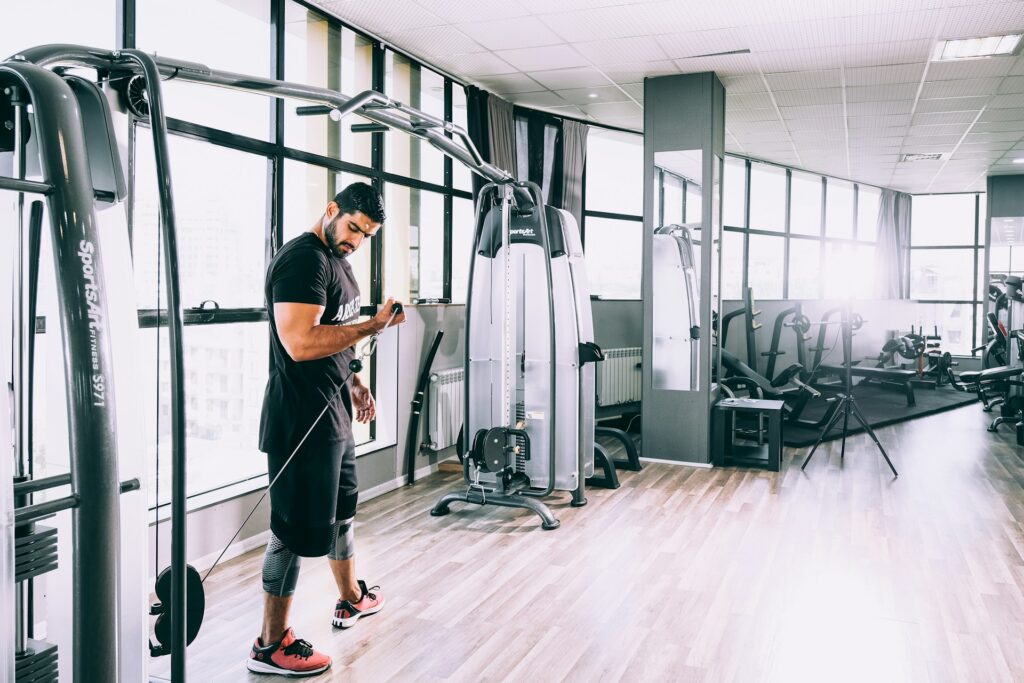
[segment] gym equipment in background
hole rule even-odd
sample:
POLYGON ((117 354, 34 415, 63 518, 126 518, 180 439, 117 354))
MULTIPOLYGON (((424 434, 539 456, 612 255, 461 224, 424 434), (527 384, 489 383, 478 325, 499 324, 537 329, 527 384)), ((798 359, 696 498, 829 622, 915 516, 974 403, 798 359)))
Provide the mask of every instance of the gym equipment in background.
POLYGON ((685 374, 678 378, 678 386, 696 390, 699 371, 699 355, 700 323, 697 305, 699 298, 699 280, 697 276, 691 231, 684 225, 673 224, 657 228, 654 233, 652 254, 654 273, 654 287, 671 291, 682 283, 683 287, 679 294, 684 299, 683 304, 673 311, 674 315, 667 315, 656 341, 660 349, 680 360, 674 370, 685 374))
POLYGON ((464 473, 467 490, 446 493, 430 511, 435 517, 447 514, 453 501, 528 509, 541 517, 543 529, 556 529, 560 523, 541 499, 557 490, 572 491, 572 506, 585 505, 585 480, 594 470, 594 362, 602 359, 600 349, 594 344, 590 302, 579 231, 570 213, 543 205, 540 189, 532 182, 488 184, 480 192, 466 306, 465 366, 464 473), (517 190, 531 198, 526 206, 513 198, 517 190))
POLYGON ((810 330, 811 322, 802 312, 802 306, 799 302, 784 310, 777 315, 774 323, 770 351, 763 352, 759 355, 769 358, 764 376, 771 382, 775 377, 775 369, 778 357, 786 354, 780 349, 783 328, 790 328, 796 335, 796 363, 806 370, 807 366, 806 349, 806 342, 811 340, 810 330))
POLYGON ((443 330, 438 330, 423 360, 414 395, 411 404, 411 409, 406 441, 406 453, 407 485, 412 486, 415 482, 415 456, 419 449, 419 421, 431 375, 431 368, 444 333, 443 330))
POLYGON ((732 321, 742 316, 746 346, 747 365, 757 372, 759 365, 755 332, 763 326, 755 320, 762 312, 757 310, 752 287, 746 287, 743 292, 743 304, 741 308, 721 316, 721 322, 719 328, 719 337, 721 349, 727 348, 728 335, 732 321))

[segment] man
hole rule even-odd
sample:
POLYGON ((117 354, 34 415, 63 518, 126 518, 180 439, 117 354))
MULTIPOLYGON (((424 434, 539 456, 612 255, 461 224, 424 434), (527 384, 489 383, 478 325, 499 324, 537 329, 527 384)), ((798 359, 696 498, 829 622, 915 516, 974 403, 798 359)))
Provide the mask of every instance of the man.
MULTIPOLYGON (((253 645, 247 665, 250 671, 292 676, 314 675, 330 668, 330 657, 313 649, 309 642, 296 638, 287 622, 301 557, 327 556, 340 594, 334 610, 333 626, 349 628, 361 617, 380 611, 384 601, 378 589, 356 579, 352 526, 358 499, 351 417, 365 423, 376 417, 373 395, 348 368, 357 342, 384 329, 391 317, 392 300, 374 317, 359 324, 360 292, 347 257, 376 234, 385 218, 380 193, 365 183, 353 183, 336 196, 313 228, 285 244, 270 263, 264 291, 272 334, 270 371, 264 399, 260 430, 260 449, 267 453, 270 481, 285 469, 271 489, 271 537, 266 550, 262 574, 265 597, 262 633, 253 645), (285 463, 340 385, 341 390, 285 468, 285 463)), ((406 317, 399 312, 390 324, 400 324, 406 317)))

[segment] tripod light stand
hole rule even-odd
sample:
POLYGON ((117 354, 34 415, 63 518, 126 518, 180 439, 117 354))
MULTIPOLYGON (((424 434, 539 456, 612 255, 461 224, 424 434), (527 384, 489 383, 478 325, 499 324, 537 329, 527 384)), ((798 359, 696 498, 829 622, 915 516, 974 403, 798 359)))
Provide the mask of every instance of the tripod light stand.
POLYGON ((844 391, 839 397, 839 407, 821 432, 818 439, 807 456, 801 468, 803 470, 807 465, 827 434, 842 416, 843 421, 841 449, 841 460, 845 455, 845 449, 850 417, 854 417, 873 441, 893 473, 894 477, 898 477, 898 473, 894 467, 885 450, 857 405, 852 389, 852 343, 853 329, 850 308, 847 304, 842 311, 841 329, 843 340, 844 391))

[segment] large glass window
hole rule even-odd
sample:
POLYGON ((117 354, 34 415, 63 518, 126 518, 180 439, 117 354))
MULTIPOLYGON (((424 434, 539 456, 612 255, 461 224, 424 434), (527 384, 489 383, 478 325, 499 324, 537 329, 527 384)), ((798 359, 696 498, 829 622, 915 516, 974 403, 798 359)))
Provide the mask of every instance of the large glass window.
MULTIPOLYGON (((266 458, 259 450, 258 438, 263 396, 268 374, 269 328, 266 322, 186 326, 183 337, 186 396, 186 448, 188 467, 187 494, 191 496, 264 475, 266 471, 266 458)), ((159 327, 146 329, 139 331, 138 367, 146 369, 139 378, 150 462, 156 463, 159 449, 159 471, 155 466, 150 469, 149 506, 156 505, 156 477, 166 484, 160 489, 160 505, 170 502, 171 454, 171 407, 170 362, 167 327, 159 327)))
MULTIPOLYGON (((473 242, 475 227, 475 211, 473 201, 457 197, 453 199, 452 236, 452 278, 451 297, 453 303, 465 303, 468 285, 468 274, 473 254, 473 242)), ((593 274, 587 273, 593 283, 593 274)))
POLYGON ((683 223, 684 182, 680 177, 667 173, 662 173, 662 180, 662 218, 659 224, 663 226, 683 223))
POLYGON ((586 200, 586 210, 640 216, 643 212, 643 136, 595 127, 590 127, 587 138, 586 200))
MULTIPOLYGON (((440 119, 444 119, 444 77, 388 49, 385 60, 386 77, 385 90, 390 97, 440 119)), ((430 144, 414 136, 402 134, 392 134, 387 138, 385 169, 396 174, 442 185, 444 181, 444 155, 430 144)))
POLYGON ((915 247, 947 245, 973 245, 975 241, 975 194, 952 194, 948 195, 918 195, 913 197, 911 212, 911 245, 915 247))
POLYGON ((385 207, 388 213, 386 233, 384 296, 404 301, 422 298, 440 298, 443 294, 444 230, 444 195, 389 183, 385 190, 385 207))
POLYGON ((586 219, 586 247, 585 251, 587 272, 591 287, 591 294, 610 299, 639 299, 641 291, 643 222, 595 217, 591 216, 586 219))
POLYGON ((785 231, 786 203, 786 169, 775 166, 756 162, 751 164, 750 195, 750 228, 754 229, 781 232, 785 231))
POLYGON ((974 301, 974 249, 912 249, 911 254, 910 281, 910 295, 912 299, 927 300, 951 300, 974 301))
POLYGON ((686 217, 685 219, 687 223, 700 223, 702 220, 702 191, 700 186, 688 182, 686 185, 686 198, 685 211, 686 217))
POLYGON ((789 244, 789 278, 788 299, 818 299, 821 295, 821 244, 819 240, 797 239, 790 239, 789 244))
MULTIPOLYGON (((268 227, 266 189, 267 160, 263 157, 173 135, 169 139, 169 155, 174 186, 182 305, 186 308, 197 307, 204 301, 213 301, 222 308, 262 307, 263 303, 263 280, 268 227)), ((157 182, 150 130, 139 126, 136 130, 136 148, 133 240, 135 257, 135 279, 139 308, 156 309, 157 275, 162 266, 157 252, 159 211, 157 182)))
POLYGON ((4 31, 0 31, 0 52, 5 58, 27 48, 43 44, 65 43, 104 48, 114 48, 116 44, 116 3, 105 0, 48 0, 44 2, 16 2, 4 3, 4 31))
POLYGON ((748 279, 748 286, 752 288, 756 299, 783 299, 785 239, 780 237, 756 234, 751 234, 749 238, 748 279))
POLYGON ((744 265, 744 233, 730 230, 725 230, 722 234, 721 259, 721 296, 723 300, 742 298, 743 275, 744 265))
MULTIPOLYGON (((210 68, 267 77, 272 76, 270 2, 237 2, 229 0, 181 0, 177 2, 164 2, 156 0, 137 0, 137 44, 160 55, 204 64, 210 68)), ((264 96, 170 79, 163 83, 166 115, 172 117, 259 139, 269 139, 272 101, 264 96)))
POLYGON ((793 170, 791 174, 790 229, 790 233, 805 235, 820 236, 821 230, 822 180, 820 176, 793 170))
MULTIPOLYGON (((468 114, 466 93, 463 86, 456 84, 452 84, 452 122, 468 133, 468 114)), ((455 189, 472 191, 472 180, 473 172, 463 164, 453 160, 453 185, 455 189)))
POLYGON ((874 297, 875 267, 875 245, 846 242, 828 242, 826 246, 825 259, 825 267, 823 275, 824 295, 825 299, 870 299, 874 297))
POLYGON ((850 182, 832 179, 828 179, 826 195, 826 236, 834 238, 847 239, 853 238, 854 222, 854 185, 850 182))
MULTIPOLYGON (((287 2, 286 7, 285 66, 286 80, 334 90, 352 96, 372 88, 372 43, 351 30, 332 23, 322 16, 293 2, 287 2)), ((368 123, 366 119, 352 114, 337 123, 325 115, 299 116, 294 112, 305 103, 286 100, 284 117, 286 146, 365 166, 371 166, 371 134, 350 131, 353 124, 368 123)))
POLYGON ((858 186, 857 205, 857 239, 864 241, 874 241, 877 237, 877 228, 881 191, 877 188, 861 185, 858 186))
POLYGON ((725 162, 723 197, 723 225, 734 227, 745 227, 746 175, 746 160, 734 157, 726 157, 725 162))

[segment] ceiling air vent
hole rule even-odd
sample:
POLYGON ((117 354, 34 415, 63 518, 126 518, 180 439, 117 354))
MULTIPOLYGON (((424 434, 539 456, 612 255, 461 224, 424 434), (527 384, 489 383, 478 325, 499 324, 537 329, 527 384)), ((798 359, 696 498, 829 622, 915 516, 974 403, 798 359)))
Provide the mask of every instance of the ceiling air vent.
POLYGON ((903 155, 900 161, 907 162, 934 160, 941 160, 945 158, 945 155, 941 153, 912 153, 903 155))

